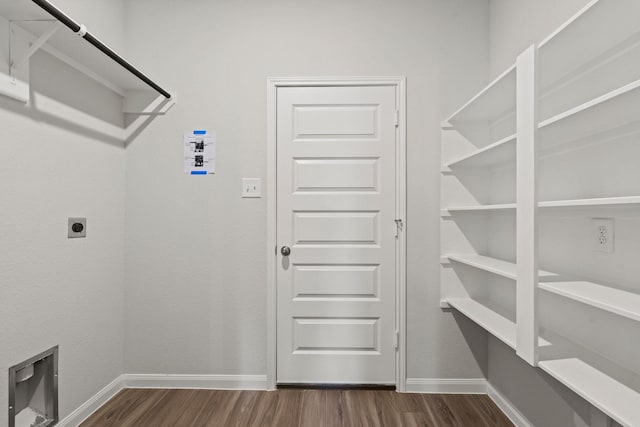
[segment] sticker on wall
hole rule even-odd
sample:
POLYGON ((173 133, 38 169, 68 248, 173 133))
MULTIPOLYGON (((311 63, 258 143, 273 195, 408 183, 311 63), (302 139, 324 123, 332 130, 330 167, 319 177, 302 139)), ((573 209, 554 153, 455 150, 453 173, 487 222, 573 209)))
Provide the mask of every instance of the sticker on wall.
POLYGON ((204 130, 195 130, 184 133, 184 164, 185 172, 194 175, 203 175, 215 173, 215 149, 216 139, 215 132, 211 132, 204 130))

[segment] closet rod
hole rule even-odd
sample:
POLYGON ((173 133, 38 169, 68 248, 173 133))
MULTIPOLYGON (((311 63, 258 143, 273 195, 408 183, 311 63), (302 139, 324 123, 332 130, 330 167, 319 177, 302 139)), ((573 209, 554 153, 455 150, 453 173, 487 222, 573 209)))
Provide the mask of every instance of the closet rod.
POLYGON ((32 0, 35 3, 74 32, 82 37, 98 49, 137 77, 149 86, 169 100, 172 95, 157 84, 115 52, 86 30, 84 26, 77 23, 56 7, 47 0, 32 0))

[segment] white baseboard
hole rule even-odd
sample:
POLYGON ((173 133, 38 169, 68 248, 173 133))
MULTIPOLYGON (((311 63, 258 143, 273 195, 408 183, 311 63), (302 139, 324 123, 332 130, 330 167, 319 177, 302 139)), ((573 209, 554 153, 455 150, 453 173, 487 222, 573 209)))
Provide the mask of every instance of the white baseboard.
POLYGON ((408 378, 406 382, 406 392, 413 393, 424 393, 459 394, 487 394, 487 383, 485 379, 434 379, 408 378))
POLYGON ((534 427, 519 410, 504 396, 500 393, 491 385, 487 383, 487 394, 514 424, 518 427, 534 427))
POLYGON ((57 424, 58 427, 76 427, 85 420, 120 391, 124 388, 123 385, 122 376, 119 376, 66 417, 57 424))
POLYGON ((184 375, 162 374, 124 374, 122 377, 124 384, 124 388, 148 388, 193 389, 248 390, 267 390, 267 380, 266 375, 184 375))
POLYGON ((267 390, 267 382, 266 375, 180 375, 158 374, 123 374, 118 377, 58 423, 58 427, 74 427, 79 425, 120 391, 126 388, 132 388, 209 389, 232 390, 236 389, 247 390, 267 390))

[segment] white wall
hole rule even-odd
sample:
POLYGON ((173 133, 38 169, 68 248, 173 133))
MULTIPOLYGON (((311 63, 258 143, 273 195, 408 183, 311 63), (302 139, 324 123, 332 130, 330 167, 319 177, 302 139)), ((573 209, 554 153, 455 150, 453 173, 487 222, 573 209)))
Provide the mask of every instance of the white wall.
POLYGON ((126 373, 229 374, 264 374, 266 370, 266 250, 265 199, 240 199, 240 185, 242 176, 265 178, 266 120, 266 78, 292 76, 405 75, 408 80, 408 376, 414 378, 481 378, 486 364, 486 341, 484 333, 463 317, 439 310, 439 121, 486 81, 488 37, 488 3, 484 1, 444 0, 367 1, 363 0, 311 2, 287 0, 269 1, 133 0, 126 3, 128 50, 131 57, 179 93, 178 103, 167 116, 157 120, 127 147, 126 280, 126 373), (182 173, 182 133, 198 127, 218 131, 217 175, 193 178, 182 173))
MULTIPOLYGON (((0 97, 0 362, 0 426, 7 426, 8 372, 9 367, 55 345, 59 345, 59 380, 60 414, 63 418, 123 372, 124 276, 124 150, 121 142, 114 138, 111 131, 122 124, 120 98, 46 54, 37 53, 31 61, 33 103, 29 107, 4 97, 0 97), (68 216, 87 216, 87 239, 67 239, 67 220, 68 216)), ((87 26, 93 22, 115 34, 123 33, 122 1, 96 0, 89 2, 76 2, 92 5, 75 10, 71 1, 60 1, 60 7, 66 4, 70 14, 86 19, 87 26)), ((6 21, 0 19, 2 71, 6 71, 6 21)), ((114 46, 123 42, 107 35, 104 40, 112 40, 114 46)))

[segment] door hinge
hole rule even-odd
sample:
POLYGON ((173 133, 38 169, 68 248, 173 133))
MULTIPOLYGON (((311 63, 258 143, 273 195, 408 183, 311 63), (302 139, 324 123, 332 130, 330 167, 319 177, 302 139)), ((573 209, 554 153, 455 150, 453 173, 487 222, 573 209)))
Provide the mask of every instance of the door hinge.
POLYGON ((399 331, 396 330, 394 333, 393 340, 394 348, 397 349, 398 349, 399 343, 399 331))
POLYGON ((400 112, 401 111, 397 110, 395 112, 395 126, 398 127, 399 127, 400 119, 400 112))
POLYGON ((403 220, 401 219, 396 219, 394 220, 395 226, 395 237, 397 238, 400 232, 402 231, 403 227, 403 220))

